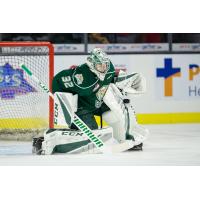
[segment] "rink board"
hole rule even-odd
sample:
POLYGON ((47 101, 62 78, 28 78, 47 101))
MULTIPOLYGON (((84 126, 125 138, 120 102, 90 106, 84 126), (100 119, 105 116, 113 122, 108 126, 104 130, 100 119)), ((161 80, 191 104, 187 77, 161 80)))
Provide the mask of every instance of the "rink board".
POLYGON ((50 125, 48 125, 48 121, 42 118, 18 118, 12 119, 13 118, 9 119, 0 119, 0 129, 31 129, 35 129, 46 128, 50 125))
MULTIPOLYGON (((200 57, 198 53, 194 54, 157 54, 141 55, 143 54, 135 55, 130 54, 116 55, 109 55, 109 56, 116 67, 125 68, 128 73, 138 72, 143 74, 145 76, 147 83, 147 90, 145 94, 139 98, 133 97, 132 101, 137 115, 138 123, 143 124, 189 123, 200 123, 200 90, 199 86, 200 82, 200 57), (157 70, 166 68, 167 59, 171 59, 172 69, 180 69, 181 75, 179 76, 170 76, 173 78, 172 85, 172 96, 165 96, 164 85, 165 82, 163 77, 158 77, 157 70)), ((27 119, 25 113, 21 119, 6 118, 6 116, 0 116, 0 128, 33 128, 46 126, 47 122, 40 119, 34 118, 34 115, 27 119)), ((87 55, 64 55, 62 56, 55 56, 55 74, 60 71, 72 65, 78 65, 85 62, 87 55)))
MULTIPOLYGON (((151 113, 147 114, 137 114, 137 119, 139 124, 168 124, 173 123, 171 124, 180 123, 200 123, 200 113, 152 113, 154 114, 151 113)), ((100 124, 100 118, 98 117, 96 117, 97 123, 100 124)), ((103 122, 103 125, 107 125, 106 122, 103 122)))
MULTIPOLYGON (((161 124, 180 123, 200 123, 200 113, 149 113, 147 114, 137 114, 137 117, 138 123, 143 124, 161 124)), ((7 129, 5 128, 14 129, 16 128, 23 129, 45 128, 49 127, 48 126, 48 121, 44 119, 38 118, 18 118, 16 119, 0 119, 0 129, 7 129)), ((99 126, 100 124, 100 119, 97 115, 95 118, 98 124, 99 126)), ((107 126, 107 122, 103 121, 103 126, 107 126)))
MULTIPOLYGON (((140 97, 132 97, 133 106, 137 115, 139 123, 144 124, 188 123, 200 123, 200 58, 199 53, 189 54, 166 54, 159 54, 114 54, 109 56, 116 68, 124 68, 129 74, 136 72, 143 74, 146 79, 147 85, 146 93, 140 97), (174 70, 181 70, 176 74, 171 74, 168 78, 166 74, 170 74, 174 70), (158 74, 161 70, 163 74, 158 74)), ((62 56, 55 56, 55 74, 62 70, 66 69, 66 66, 78 65, 85 62, 87 55, 64 55, 62 56)))

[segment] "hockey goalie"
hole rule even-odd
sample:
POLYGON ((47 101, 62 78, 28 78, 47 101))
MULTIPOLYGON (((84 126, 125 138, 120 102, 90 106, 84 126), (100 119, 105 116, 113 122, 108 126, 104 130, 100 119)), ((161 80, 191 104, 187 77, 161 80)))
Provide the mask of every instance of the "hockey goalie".
POLYGON ((33 154, 40 154, 67 153, 99 153, 99 149, 95 146, 73 122, 73 116, 76 115, 89 127, 96 136, 102 140, 105 144, 110 146, 114 145, 121 144, 127 141, 132 141, 132 146, 128 146, 126 150, 142 150, 144 140, 146 140, 148 134, 148 130, 137 123, 133 105, 131 95, 139 95, 145 92, 146 86, 144 77, 138 73, 127 74, 121 70, 116 76, 114 66, 111 61, 103 50, 99 48, 95 48, 87 58, 86 63, 60 72, 53 78, 52 89, 54 94, 55 108, 55 123, 59 126, 68 126, 68 128, 58 128, 46 130, 43 137, 33 138, 33 154), (100 116, 100 124, 96 121, 95 116, 100 116), (105 121, 108 126, 102 126, 102 122, 105 121))

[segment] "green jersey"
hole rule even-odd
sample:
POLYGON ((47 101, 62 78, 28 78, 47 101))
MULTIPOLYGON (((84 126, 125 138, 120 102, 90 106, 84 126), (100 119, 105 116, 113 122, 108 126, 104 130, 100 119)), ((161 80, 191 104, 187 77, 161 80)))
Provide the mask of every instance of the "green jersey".
POLYGON ((115 71, 113 64, 110 61, 110 67, 103 81, 100 80, 89 68, 87 64, 83 64, 73 69, 64 70, 60 72, 54 77, 52 89, 53 89, 53 93, 58 92, 68 92, 74 94, 78 94, 78 110, 79 112, 83 111, 90 112, 94 111, 99 108, 100 108, 103 102, 103 98, 105 94, 110 83, 114 81, 115 71))

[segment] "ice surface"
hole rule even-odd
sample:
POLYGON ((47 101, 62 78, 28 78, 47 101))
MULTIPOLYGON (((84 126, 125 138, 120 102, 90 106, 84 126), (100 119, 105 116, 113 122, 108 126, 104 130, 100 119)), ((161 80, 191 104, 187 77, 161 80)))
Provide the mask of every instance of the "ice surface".
POLYGON ((200 124, 177 124, 175 125, 150 125, 146 126, 150 131, 149 139, 144 143, 143 151, 137 152, 127 152, 111 155, 98 154, 72 155, 63 154, 46 156, 41 156, 31 155, 31 142, 25 142, 0 141, 0 165, 19 166, 33 166, 37 165, 50 166, 60 166, 64 165, 69 166, 138 166, 136 165, 145 166, 196 166, 200 166, 200 124))

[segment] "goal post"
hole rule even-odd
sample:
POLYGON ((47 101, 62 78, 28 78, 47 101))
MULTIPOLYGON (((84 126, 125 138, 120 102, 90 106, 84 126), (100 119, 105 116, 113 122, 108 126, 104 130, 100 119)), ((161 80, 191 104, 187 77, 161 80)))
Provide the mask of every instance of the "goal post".
POLYGON ((52 81, 54 73, 54 48, 52 44, 48 42, 0 42, 0 128, 1 132, 0 135, 8 130, 9 133, 17 130, 22 132, 26 132, 26 130, 42 130, 48 128, 53 128, 53 119, 54 113, 53 104, 53 100, 39 88, 37 84, 25 73, 23 71, 20 67, 21 63, 25 65, 39 77, 41 81, 45 83, 49 88, 51 92, 52 88, 52 81))

